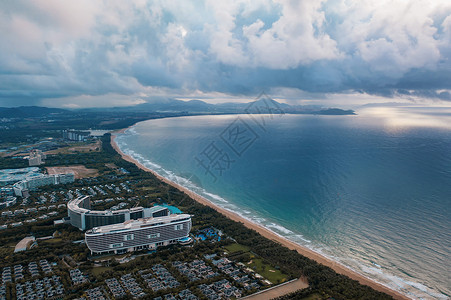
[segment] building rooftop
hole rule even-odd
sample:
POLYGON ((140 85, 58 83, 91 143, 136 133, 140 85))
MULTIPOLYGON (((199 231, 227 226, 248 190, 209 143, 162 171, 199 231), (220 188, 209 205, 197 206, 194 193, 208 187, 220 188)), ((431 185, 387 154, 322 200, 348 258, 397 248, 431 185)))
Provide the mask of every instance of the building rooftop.
POLYGON ((101 234, 118 231, 133 229, 137 229, 150 227, 173 222, 176 222, 191 218, 191 215, 187 214, 173 214, 168 216, 144 218, 139 219, 135 220, 131 220, 121 223, 92 228, 92 229, 87 231, 86 234, 101 234))
POLYGON ((126 212, 130 212, 139 211, 143 209, 143 207, 136 207, 128 209, 114 210, 116 211, 108 210, 104 210, 102 211, 87 209, 79 206, 81 202, 85 200, 85 199, 90 196, 83 196, 85 197, 80 197, 75 199, 68 202, 67 207, 70 210, 79 213, 87 213, 92 214, 107 215, 122 214, 126 212))
POLYGON ((45 176, 39 171, 41 170, 37 167, 27 167, 29 168, 11 169, 4 169, 0 170, 0 186, 10 184, 27 179, 45 176))
MULTIPOLYGON (((157 205, 150 208, 144 208, 140 206, 131 208, 115 210, 111 210, 109 209, 101 211, 80 207, 81 202, 90 196, 84 196, 75 199, 68 202, 67 207, 70 210, 78 213, 106 215, 110 215, 123 214, 129 212, 131 213, 143 210, 148 210, 152 214, 159 211, 163 209, 168 209, 172 212, 171 207, 161 206, 157 205)), ((178 210, 180 213, 182 211, 178 210)))
POLYGON ((26 251, 29 244, 33 243, 35 241, 35 237, 33 236, 29 236, 31 237, 26 237, 21 240, 15 247, 14 253, 15 252, 26 251))

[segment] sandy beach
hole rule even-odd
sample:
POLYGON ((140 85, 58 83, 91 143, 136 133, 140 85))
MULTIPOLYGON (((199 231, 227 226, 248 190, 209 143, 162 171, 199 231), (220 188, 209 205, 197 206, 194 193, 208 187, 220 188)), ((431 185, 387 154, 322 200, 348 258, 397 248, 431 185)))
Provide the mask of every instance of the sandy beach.
POLYGON ((165 178, 148 168, 147 168, 131 157, 123 153, 115 142, 116 135, 124 132, 127 128, 113 132, 112 135, 111 143, 114 149, 121 155, 123 159, 133 163, 141 169, 152 173, 159 179, 185 193, 198 202, 214 209, 220 213, 233 220, 242 223, 247 227, 256 231, 263 236, 279 243, 290 249, 293 249, 302 255, 331 268, 337 272, 358 281, 362 284, 369 286, 376 290, 386 293, 396 299, 409 299, 408 297, 400 293, 367 278, 334 261, 327 258, 311 250, 293 242, 283 237, 278 235, 264 227, 243 218, 237 214, 217 206, 205 198, 191 191, 184 187, 165 178))

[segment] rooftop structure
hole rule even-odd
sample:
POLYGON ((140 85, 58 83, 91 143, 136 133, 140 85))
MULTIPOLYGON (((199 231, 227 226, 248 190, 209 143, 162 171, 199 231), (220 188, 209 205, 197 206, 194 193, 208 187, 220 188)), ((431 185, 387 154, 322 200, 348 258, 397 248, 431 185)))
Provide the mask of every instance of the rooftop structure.
POLYGON ((26 251, 29 246, 34 242, 35 242, 35 237, 33 236, 29 236, 31 237, 26 237, 21 240, 16 246, 14 251, 15 253, 17 252, 26 251))
POLYGON ((163 224, 168 223, 173 223, 178 222, 182 220, 189 219, 191 216, 187 214, 172 214, 172 215, 160 217, 151 218, 143 218, 135 220, 130 220, 122 223, 103 226, 95 227, 88 231, 91 234, 96 234, 101 233, 103 234, 115 232, 122 230, 135 230, 144 228, 153 227, 163 224))
POLYGON ((45 176, 39 171, 41 170, 37 167, 27 167, 29 168, 9 169, 4 169, 0 170, 0 186, 4 186, 13 184, 20 181, 35 178, 45 176))
POLYGON ((155 206, 150 208, 136 207, 128 209, 112 210, 106 210, 100 211, 91 209, 91 203, 90 196, 82 196, 68 202, 67 206, 70 223, 74 226, 82 230, 86 230, 95 227, 121 223, 131 220, 134 220, 142 218, 166 216, 170 214, 170 212, 168 208, 160 206, 155 206))

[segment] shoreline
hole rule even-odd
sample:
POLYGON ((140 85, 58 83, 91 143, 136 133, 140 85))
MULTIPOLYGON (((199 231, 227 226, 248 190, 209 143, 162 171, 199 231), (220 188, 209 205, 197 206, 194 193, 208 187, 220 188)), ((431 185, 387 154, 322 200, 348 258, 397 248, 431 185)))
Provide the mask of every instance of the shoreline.
POLYGON ((282 245, 292 250, 296 250, 300 254, 328 267, 339 273, 381 292, 385 293, 391 296, 395 299, 410 299, 410 298, 402 294, 364 276, 314 251, 289 240, 282 236, 277 234, 270 230, 249 220, 244 218, 237 214, 226 209, 216 205, 207 199, 176 183, 160 175, 154 171, 146 167, 130 156, 122 152, 121 150, 115 141, 117 134, 121 134, 133 126, 111 132, 111 145, 121 156, 121 158, 134 164, 139 168, 147 172, 150 172, 160 180, 174 187, 183 192, 199 203, 210 207, 230 219, 243 224, 245 226, 256 231, 261 235, 282 245))

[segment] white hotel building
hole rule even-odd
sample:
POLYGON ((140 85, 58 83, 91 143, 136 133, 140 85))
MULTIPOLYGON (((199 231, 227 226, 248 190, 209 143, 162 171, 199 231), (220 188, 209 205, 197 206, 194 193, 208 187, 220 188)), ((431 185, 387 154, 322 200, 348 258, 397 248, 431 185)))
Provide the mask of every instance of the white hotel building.
POLYGON ((121 223, 92 228, 85 233, 85 241, 92 254, 113 253, 121 253, 145 249, 154 249, 161 246, 177 243, 181 240, 189 238, 189 233, 192 227, 191 216, 187 214, 169 214, 165 216, 154 217, 132 220, 121 223))
POLYGON ((92 254, 113 253, 120 253, 144 249, 154 249, 158 247, 176 243, 189 243, 189 234, 192 226, 191 219, 191 215, 182 213, 177 208, 170 206, 163 206, 157 205, 149 208, 137 207, 113 211, 110 210, 98 211, 91 209, 91 200, 89 196, 82 196, 69 202, 67 206, 70 223, 81 230, 87 230, 85 233, 85 241, 92 254))

